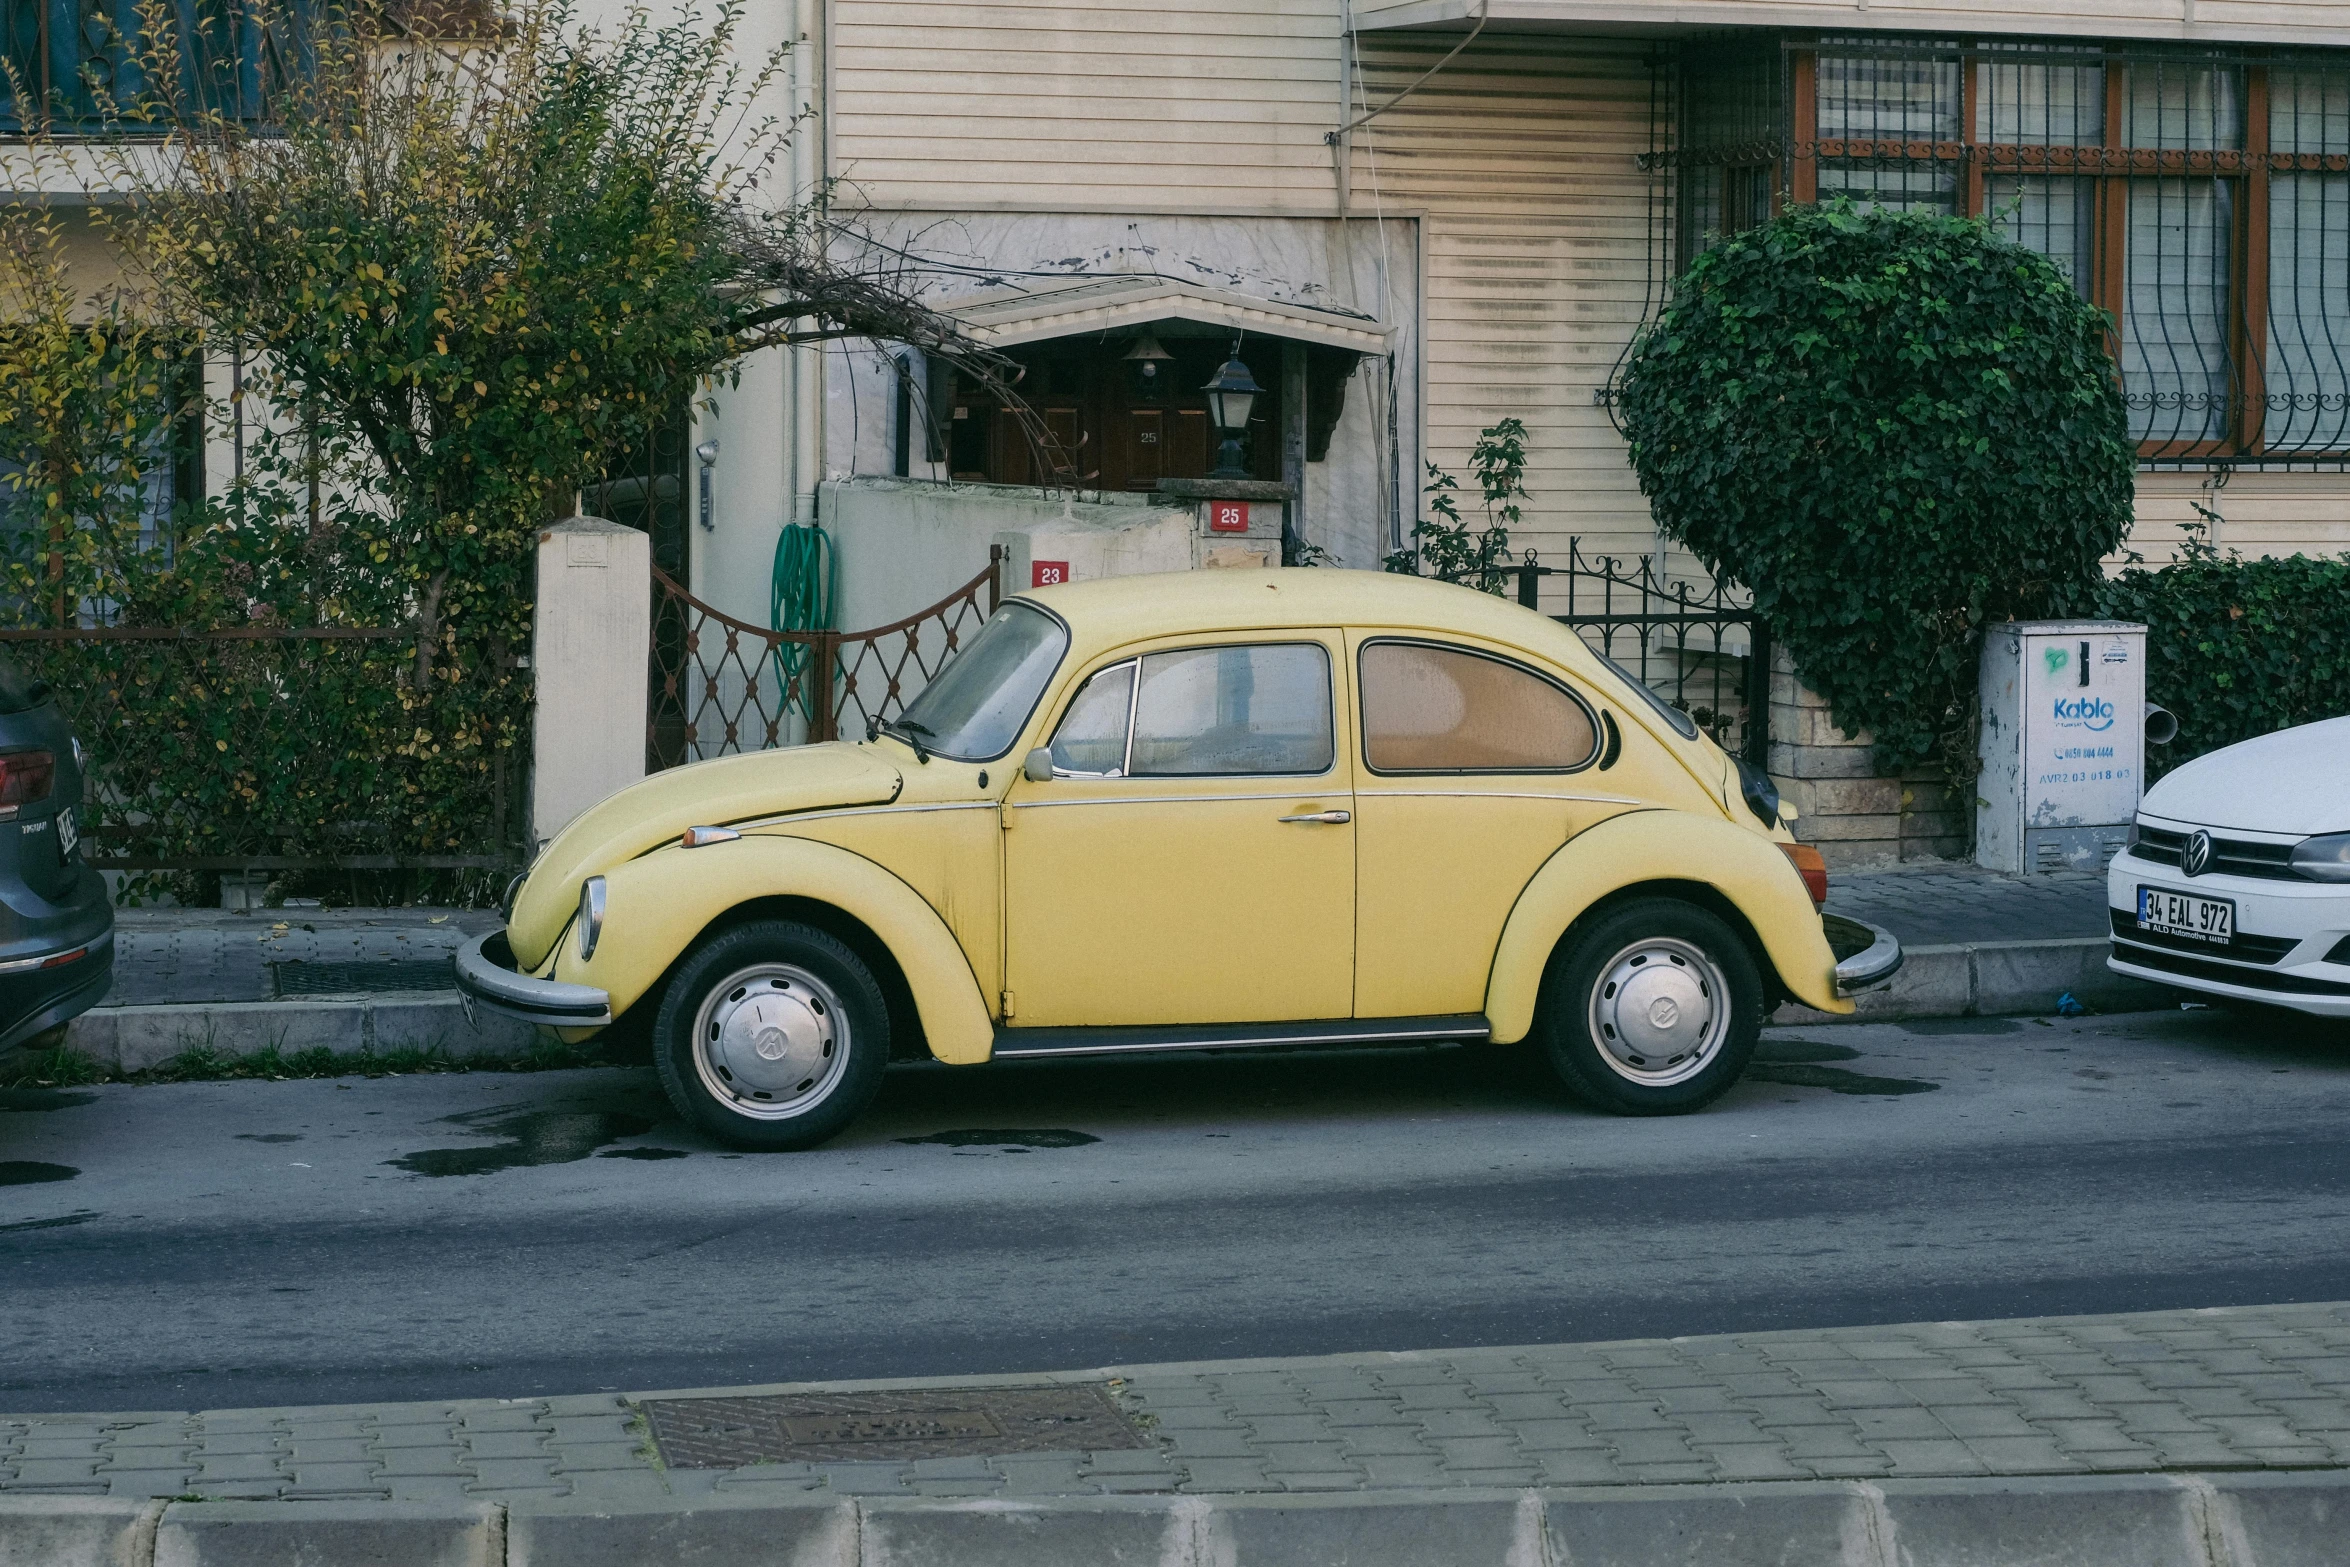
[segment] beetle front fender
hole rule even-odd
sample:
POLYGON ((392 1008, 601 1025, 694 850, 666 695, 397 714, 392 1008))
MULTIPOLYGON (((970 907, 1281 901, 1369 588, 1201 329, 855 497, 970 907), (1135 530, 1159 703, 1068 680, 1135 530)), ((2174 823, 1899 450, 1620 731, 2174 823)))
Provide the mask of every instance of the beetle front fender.
POLYGON ((903 970, 932 1053, 943 1062, 965 1064, 986 1061, 992 1052, 993 1027, 980 985, 959 943, 934 909, 905 882, 876 862, 833 845, 795 837, 748 834, 737 840, 690 849, 667 847, 606 869, 607 914, 595 957, 583 962, 568 936, 561 944, 555 976, 608 991, 615 1018, 645 995, 696 938, 729 911, 760 898, 789 896, 831 905, 865 924, 887 948, 903 970))
POLYGON ((1835 994, 1835 958, 1800 875, 1774 842, 1729 822, 1677 811, 1644 809, 1612 817, 1569 840, 1544 864, 1521 894, 1503 930, 1489 980, 1486 1011, 1496 1042, 1521 1040, 1531 1031, 1544 973, 1560 938, 1586 911, 1615 892, 1649 882, 1688 882, 1713 888, 1739 910, 1756 933, 1783 986, 1804 1004, 1827 1012, 1850 1013, 1854 1003, 1835 994))

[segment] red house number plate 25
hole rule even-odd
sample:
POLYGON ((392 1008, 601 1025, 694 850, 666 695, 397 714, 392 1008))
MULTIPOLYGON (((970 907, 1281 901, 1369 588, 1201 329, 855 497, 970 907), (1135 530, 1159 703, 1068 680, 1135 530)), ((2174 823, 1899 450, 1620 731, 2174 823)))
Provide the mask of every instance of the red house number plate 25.
POLYGON ((1032 560, 1032 586, 1041 587, 1061 584, 1069 581, 1068 561, 1032 560))
POLYGON ((1209 527, 1212 533, 1246 533, 1249 523, 1249 504, 1244 501, 1216 501, 1211 503, 1209 527))

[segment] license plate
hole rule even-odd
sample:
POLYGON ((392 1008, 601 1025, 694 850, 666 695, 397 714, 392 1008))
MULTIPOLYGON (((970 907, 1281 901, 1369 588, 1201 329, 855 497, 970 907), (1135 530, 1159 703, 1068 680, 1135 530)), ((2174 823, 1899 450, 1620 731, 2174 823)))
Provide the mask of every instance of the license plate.
POLYGON ((78 843, 78 828, 73 810, 69 807, 59 812, 56 819, 58 839, 62 859, 71 859, 78 843))
POLYGON ((2232 901, 2200 897, 2143 886, 2138 889, 2138 924, 2142 930, 2220 945, 2232 943, 2235 911, 2232 901))

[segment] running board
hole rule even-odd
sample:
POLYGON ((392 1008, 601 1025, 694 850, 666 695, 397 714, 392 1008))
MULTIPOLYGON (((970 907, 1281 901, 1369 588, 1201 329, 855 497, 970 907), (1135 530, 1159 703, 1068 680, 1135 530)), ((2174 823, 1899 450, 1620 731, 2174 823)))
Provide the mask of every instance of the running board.
POLYGON ((1096 1056, 1162 1052, 1311 1047, 1332 1048, 1407 1044, 1454 1040, 1483 1040, 1490 1037, 1491 1025, 1482 1013, 1399 1018, 1158 1027, 997 1028, 994 1038, 994 1059, 1096 1056))

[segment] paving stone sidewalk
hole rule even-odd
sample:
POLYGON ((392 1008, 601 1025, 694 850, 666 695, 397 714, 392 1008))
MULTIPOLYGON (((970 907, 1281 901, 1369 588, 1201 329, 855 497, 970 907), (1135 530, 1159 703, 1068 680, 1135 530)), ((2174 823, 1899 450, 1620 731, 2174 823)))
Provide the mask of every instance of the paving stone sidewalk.
POLYGON ((105 1004, 112 1006, 257 1002, 350 994, 448 990, 451 959, 465 940, 502 923, 493 911, 420 908, 218 910, 166 908, 118 910, 115 982, 105 1004))
POLYGON ((573 1497, 600 1505, 694 1496, 1076 1496, 1124 1492, 1323 1493, 1850 1478, 1934 1478, 2350 1466, 2350 1302, 2318 1304, 1162 1366, 1030 1376, 830 1385, 832 1390, 1104 1383, 1157 1445, 1136 1450, 701 1470, 660 1467, 631 1398, 613 1394, 529 1400, 218 1412, 0 1416, 0 1495, 520 1501, 573 1497))
POLYGON ((2009 877, 1964 864, 1931 862, 1884 871, 1831 873, 1828 909, 1887 928, 1907 946, 2027 942, 2109 935, 2105 877, 2070 873, 2009 877))

